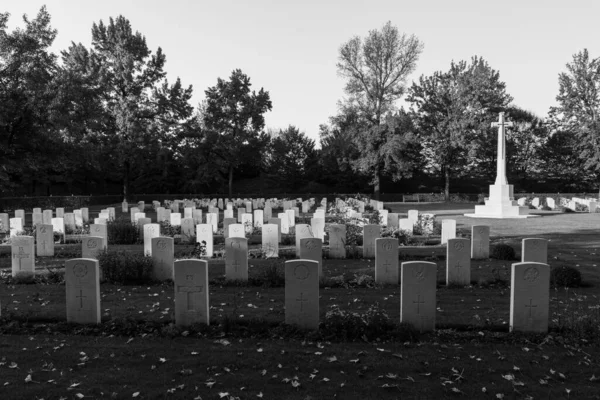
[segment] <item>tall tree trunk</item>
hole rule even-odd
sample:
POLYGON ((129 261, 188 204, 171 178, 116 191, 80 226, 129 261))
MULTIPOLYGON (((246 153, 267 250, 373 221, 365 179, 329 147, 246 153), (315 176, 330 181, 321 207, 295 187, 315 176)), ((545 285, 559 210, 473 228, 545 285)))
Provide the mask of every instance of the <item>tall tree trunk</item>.
POLYGON ((381 199, 380 198, 380 182, 381 180, 380 173, 379 169, 377 169, 374 174, 374 178, 373 176, 374 182, 374 198, 377 200, 381 199))
POLYGON ((124 168, 123 189, 123 197, 125 201, 129 201, 130 199, 128 198, 129 194, 130 165, 128 161, 124 161, 124 168))
POLYGON ((450 171, 448 167, 444 167, 444 176, 445 180, 444 193, 445 202, 449 202, 450 198, 450 194, 449 190, 450 186, 450 171))
POLYGON ((233 166, 232 164, 229 168, 228 177, 228 191, 229 197, 230 199, 234 196, 232 196, 233 180, 233 166))

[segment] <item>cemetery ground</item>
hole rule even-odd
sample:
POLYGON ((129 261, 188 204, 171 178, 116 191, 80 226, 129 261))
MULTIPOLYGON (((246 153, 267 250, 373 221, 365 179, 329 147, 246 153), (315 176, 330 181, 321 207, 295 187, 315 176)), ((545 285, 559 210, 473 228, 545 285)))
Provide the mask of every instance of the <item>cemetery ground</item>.
MULTIPOLYGON (((440 218, 456 218, 458 235, 469 233, 471 224, 490 224, 491 246, 501 243, 512 245, 520 258, 520 240, 526 237, 549 238, 548 261, 551 266, 572 265, 582 272, 583 284, 580 288, 552 288, 550 293, 550 331, 545 335, 509 333, 510 265, 518 260, 471 260, 471 285, 464 287, 445 287, 445 246, 400 247, 400 261, 424 260, 436 262, 438 269, 436 332, 422 333, 399 323, 400 285, 375 285, 372 279, 374 261, 359 258, 342 260, 324 259, 320 296, 320 331, 308 333, 284 324, 283 263, 293 246, 282 246, 284 259, 249 259, 249 284, 224 281, 224 259, 212 259, 209 264, 211 325, 177 329, 173 324, 173 284, 169 283, 130 286, 110 284, 101 285, 102 324, 95 326, 68 325, 65 321, 65 285, 47 280, 33 284, 14 284, 7 276, 1 287, 2 316, 0 320, 0 398, 236 398, 297 399, 348 398, 380 399, 385 398, 553 398, 600 398, 600 244, 599 238, 600 214, 540 212, 541 217, 523 220, 477 220, 461 217, 472 205, 388 204, 393 212, 405 213, 410 208, 435 212, 440 218), (374 323, 370 329, 359 330, 359 318, 374 320, 385 311, 391 323, 374 323)), ((56 258, 37 258, 36 268, 58 267, 81 251, 78 244, 58 246, 56 258)), ((110 245, 110 249, 142 253, 141 245, 110 245)), ((192 250, 192 246, 175 246, 176 259, 192 250)), ((9 254, 0 255, 0 268, 10 268, 9 254)))

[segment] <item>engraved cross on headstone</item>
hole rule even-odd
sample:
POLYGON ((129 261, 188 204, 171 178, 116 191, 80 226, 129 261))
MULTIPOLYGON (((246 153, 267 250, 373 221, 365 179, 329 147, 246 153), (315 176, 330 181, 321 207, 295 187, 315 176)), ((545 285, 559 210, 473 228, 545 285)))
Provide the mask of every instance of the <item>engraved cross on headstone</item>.
POLYGON ((235 269, 235 272, 238 272, 238 268, 240 267, 240 264, 238 260, 236 258, 232 264, 235 269))
POLYGON ((300 302, 300 312, 303 312, 303 303, 308 301, 308 299, 303 298, 303 292, 300 293, 300 298, 295 300, 300 302))
POLYGON ((80 308, 83 308, 83 298, 87 298, 87 296, 83 296, 82 289, 80 289, 80 295, 75 297, 80 299, 80 308))
POLYGON ((13 257, 18 259, 19 261, 19 270, 22 270, 22 259, 25 258, 29 258, 29 254, 27 254, 24 252, 24 248, 21 246, 19 246, 19 248, 18 253, 14 254, 13 257))
POLYGON ((417 300, 412 303, 417 305, 417 314, 420 314, 420 304, 425 304, 424 300, 421 300, 420 298, 420 294, 417 295, 417 300))
POLYGON ((532 318, 532 308, 537 308, 537 305, 533 305, 532 302, 532 298, 529 299, 529 304, 525 304, 525 307, 528 308, 529 308, 529 318, 532 318))
POLYGON ((389 271, 389 267, 393 266, 392 265, 389 261, 390 260, 386 260, 386 261, 383 265, 385 268, 385 272, 388 273, 389 271))

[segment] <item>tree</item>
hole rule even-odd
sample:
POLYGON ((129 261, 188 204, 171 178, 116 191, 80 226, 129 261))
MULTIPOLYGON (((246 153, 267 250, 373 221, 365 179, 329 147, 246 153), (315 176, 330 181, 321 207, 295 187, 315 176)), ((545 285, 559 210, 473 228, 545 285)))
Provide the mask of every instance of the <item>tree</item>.
POLYGON ((269 147, 269 151, 265 154, 265 168, 268 172, 268 179, 279 188, 284 191, 291 192, 298 190, 308 183, 314 175, 313 171, 316 167, 318 163, 314 140, 309 138, 297 128, 291 125, 284 130, 280 129, 271 140, 269 147))
MULTIPOLYGON (((178 78, 172 86, 168 82, 164 68, 166 58, 160 46, 154 55, 147 47, 145 37, 138 32, 133 32, 129 21, 121 15, 115 19, 110 18, 107 26, 102 21, 92 26, 92 49, 88 52, 84 51, 83 46, 74 44, 62 56, 71 61, 67 66, 79 74, 87 77, 98 86, 99 101, 102 105, 104 117, 99 130, 86 129, 86 135, 99 136, 105 145, 112 149, 112 163, 122 170, 123 194, 126 199, 130 194, 130 185, 134 168, 145 164, 141 161, 148 156, 143 151, 153 142, 161 145, 172 137, 191 116, 193 110, 189 103, 192 93, 192 87, 184 88, 178 78)), ((143 177, 143 173, 138 169, 138 177, 143 177)))
POLYGON ((210 88, 205 91, 206 97, 203 120, 208 136, 207 141, 221 167, 222 171, 227 174, 229 198, 233 195, 233 175, 236 168, 245 163, 252 162, 259 163, 261 158, 257 156, 268 142, 268 137, 263 131, 265 123, 263 114, 272 109, 269 93, 262 88, 258 92, 250 90, 251 86, 250 78, 239 69, 232 71, 229 82, 219 78, 216 86, 210 88))
POLYGON ((23 15, 25 27, 16 29, 12 32, 7 31, 9 13, 0 13, 0 188, 16 188, 15 181, 29 182, 34 189, 36 181, 45 179, 46 167, 53 162, 53 156, 57 154, 57 144, 61 141, 55 126, 51 126, 52 114, 52 105, 55 99, 54 75, 56 70, 56 56, 48 51, 58 32, 50 26, 50 15, 43 6, 32 21, 23 15))
MULTIPOLYGON (((338 73, 347 79, 345 91, 348 96, 345 107, 354 108, 366 124, 365 129, 356 130, 354 136, 359 143, 369 143, 373 134, 377 135, 379 125, 383 123, 385 116, 395 110, 395 104, 405 92, 407 76, 415 70, 417 60, 423 49, 423 44, 413 35, 400 34, 397 28, 387 22, 380 31, 372 30, 364 40, 357 36, 342 45, 339 50, 339 60, 337 64, 338 73)), ((357 166, 364 170, 367 164, 371 174, 375 197, 379 196, 380 190, 380 175, 382 166, 381 162, 375 162, 382 151, 380 147, 386 143, 379 140, 385 136, 381 136, 367 149, 361 149, 357 166)))
POLYGON ((586 48, 573 56, 573 61, 566 65, 567 71, 559 74, 559 93, 556 98, 559 106, 550 108, 550 117, 554 129, 572 133, 578 139, 575 141, 579 156, 583 162, 583 166, 597 176, 600 181, 600 58, 591 59, 586 48))
MULTIPOLYGON (((491 122, 497 118, 497 113, 504 110, 512 99, 506 92, 505 83, 500 80, 499 73, 491 68, 484 59, 474 56, 469 64, 464 61, 456 63, 452 62, 449 72, 436 72, 430 77, 421 76, 418 83, 414 82, 409 91, 408 100, 413 106, 417 125, 430 169, 441 172, 444 182, 444 194, 447 202, 449 199, 451 178, 464 175, 474 163, 474 155, 482 148, 477 138, 486 137, 491 122)), ((487 146, 496 147, 490 144, 495 142, 489 138, 487 142, 487 146)))

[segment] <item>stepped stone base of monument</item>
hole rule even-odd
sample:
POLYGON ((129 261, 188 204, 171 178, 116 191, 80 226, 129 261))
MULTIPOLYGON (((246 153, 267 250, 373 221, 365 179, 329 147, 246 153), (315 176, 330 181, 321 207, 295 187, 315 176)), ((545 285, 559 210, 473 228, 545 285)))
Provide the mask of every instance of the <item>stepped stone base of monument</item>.
POLYGON ((490 197, 485 199, 485 205, 479 205, 475 206, 475 213, 463 214, 468 217, 479 218, 494 218, 498 219, 521 218, 525 218, 538 217, 538 215, 533 215, 529 214, 529 206, 519 206, 515 200, 513 200, 513 185, 495 184, 490 186, 490 197))

